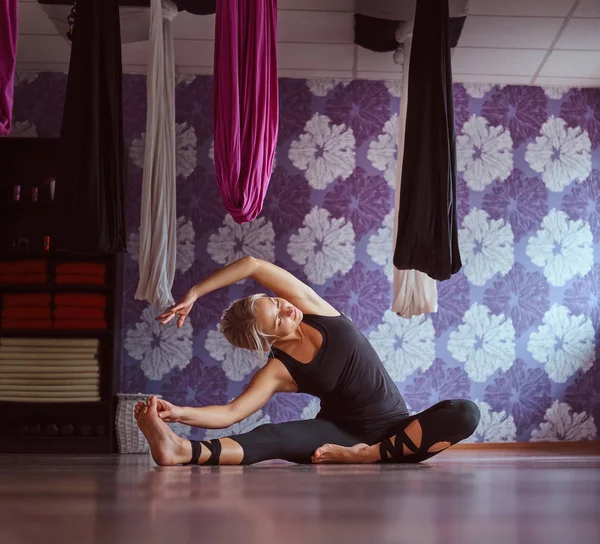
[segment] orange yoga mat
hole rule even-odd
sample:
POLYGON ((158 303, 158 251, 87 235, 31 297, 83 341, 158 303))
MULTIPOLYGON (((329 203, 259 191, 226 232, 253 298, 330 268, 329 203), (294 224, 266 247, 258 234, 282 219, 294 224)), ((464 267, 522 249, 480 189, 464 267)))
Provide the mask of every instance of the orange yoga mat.
POLYGON ((56 265, 56 274, 79 274, 95 276, 104 276, 106 272, 106 265, 98 263, 74 262, 68 263, 60 263, 56 265))
POLYGON ((58 307, 62 306, 81 307, 106 308, 106 299, 105 295, 85 293, 60 293, 55 295, 54 300, 56 306, 58 307))
POLYGON ((37 284, 46 283, 48 277, 44 274, 0 274, 0 284, 37 284))
POLYGON ((46 262, 43 260, 21 260, 19 261, 12 261, 0 262, 0 274, 46 274, 46 262))
POLYGON ((52 329, 52 320, 50 319, 45 320, 27 319, 2 319, 1 329, 52 329))
POLYGON ((60 274, 56 276, 56 284, 72 284, 95 285, 102 285, 106 284, 104 276, 96 275, 88 275, 64 274, 60 274))
POLYGON ((97 308, 84 308, 64 306, 55 307, 53 314, 55 319, 60 320, 64 319, 69 320, 74 320, 78 319, 87 320, 105 320, 105 313, 103 309, 97 308))
POLYGON ((12 320, 13 319, 32 319, 36 320, 44 319, 48 320, 52 318, 52 315, 50 307, 42 308, 44 307, 7 307, 2 312, 2 319, 12 320))
POLYGON ((51 295, 48 293, 41 293, 39 294, 6 294, 3 298, 3 307, 6 308, 30 306, 45 307, 50 306, 51 300, 51 295))
POLYGON ((54 323, 54 329, 71 329, 75 330, 84 329, 86 330, 91 329, 97 330, 102 330, 107 328, 107 324, 105 320, 56 320, 54 323))

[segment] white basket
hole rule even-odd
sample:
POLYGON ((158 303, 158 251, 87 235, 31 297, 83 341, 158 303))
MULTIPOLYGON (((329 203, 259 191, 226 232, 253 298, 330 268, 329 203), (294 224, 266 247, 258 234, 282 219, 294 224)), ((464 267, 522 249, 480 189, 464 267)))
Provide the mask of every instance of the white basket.
MULTIPOLYGON (((148 443, 137 425, 134 416, 134 408, 138 401, 146 401, 152 394, 136 393, 138 394, 117 394, 118 399, 115 422, 117 433, 117 440, 120 453, 149 453, 149 448, 148 443)), ((155 396, 162 398, 160 394, 155 396)))

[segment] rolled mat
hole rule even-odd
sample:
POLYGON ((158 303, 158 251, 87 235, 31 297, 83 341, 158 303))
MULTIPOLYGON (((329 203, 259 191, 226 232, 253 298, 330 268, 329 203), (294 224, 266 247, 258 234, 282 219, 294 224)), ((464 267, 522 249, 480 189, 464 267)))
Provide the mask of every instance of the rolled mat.
POLYGON ((41 293, 39 294, 6 294, 3 298, 3 307, 6 308, 31 306, 36 307, 45 307, 51 305, 51 295, 48 293, 41 293))
POLYGON ((60 293, 55 295, 54 300, 56 306, 91 307, 96 308, 106 308, 106 296, 100 294, 82 293, 60 293))
POLYGON ((53 314, 56 319, 77 320, 104 320, 105 317, 105 313, 103 309, 95 308, 82 308, 76 307, 62 306, 54 308, 53 314))
POLYGON ((56 265, 56 274, 75 274, 79 275, 79 274, 95 276, 104 276, 106 272, 106 265, 98 263, 89 263, 82 262, 78 263, 60 263, 56 265))
POLYGON ((97 375, 98 371, 97 367, 81 365, 71 365, 73 366, 65 365, 50 366, 48 365, 36 365, 18 366, 2 365, 0 368, 0 375, 12 374, 28 374, 43 373, 47 375, 54 374, 69 374, 69 375, 85 373, 91 375, 97 375))
POLYGON ((86 275, 64 274, 60 274, 56 276, 56 283, 61 285, 66 284, 99 285, 105 285, 105 277, 97 275, 86 275))
POLYGON ((16 261, 0 262, 0 274, 46 274, 46 262, 43 260, 23 260, 21 261, 16 261))
POLYGON ((41 284, 46 283, 48 277, 44 274, 0 274, 0 284, 41 284))
POLYGON ((81 378, 67 378, 54 376, 46 378, 39 379, 35 377, 5 378, 0 375, 0 386, 22 385, 22 386, 65 385, 97 386, 100 382, 99 377, 81 378))
POLYGON ((99 347, 99 340, 96 338, 0 338, 0 346, 19 346, 42 347, 99 347))
POLYGON ((0 396, 0 401, 17 402, 41 402, 52 403, 75 402, 96 402, 101 400, 99 395, 89 394, 91 395, 86 395, 76 394, 76 396, 71 396, 67 393, 62 393, 58 397, 43 395, 39 395, 28 393, 20 393, 4 394, 3 392, 0 396))
POLYGON ((68 355, 73 355, 73 357, 90 358, 95 358, 98 349, 94 347, 53 347, 19 346, 6 346, 0 345, 0 354, 13 354, 17 359, 18 357, 27 358, 29 354, 33 358, 43 358, 47 355, 55 356, 68 355))
POLYGON ((29 319, 36 320, 48 320, 52 318, 52 313, 50 307, 45 308, 39 307, 28 306, 24 307, 11 307, 3 309, 2 314, 2 319, 13 320, 29 319))
POLYGON ((13 329, 11 330, 20 329, 34 330, 45 329, 52 329, 52 320, 50 319, 45 320, 23 319, 3 319, 1 323, 0 328, 5 329, 13 329))
POLYGON ((107 328, 107 324, 105 320, 56 320, 54 323, 54 329, 73 330, 103 330, 107 328))
POLYGON ((0 371, 7 366, 17 366, 21 367, 34 366, 63 366, 76 367, 97 368, 98 364, 98 360, 94 358, 64 359, 36 359, 32 358, 28 359, 22 359, 14 358, 12 359, 0 358, 0 371))
POLYGON ((30 360, 38 362, 47 361, 65 361, 65 363, 71 361, 96 361, 97 352, 40 352, 11 352, 4 351, 4 348, 0 348, 0 365, 5 364, 4 361, 9 360, 13 360, 18 361, 18 364, 23 364, 23 361, 27 361, 30 360))

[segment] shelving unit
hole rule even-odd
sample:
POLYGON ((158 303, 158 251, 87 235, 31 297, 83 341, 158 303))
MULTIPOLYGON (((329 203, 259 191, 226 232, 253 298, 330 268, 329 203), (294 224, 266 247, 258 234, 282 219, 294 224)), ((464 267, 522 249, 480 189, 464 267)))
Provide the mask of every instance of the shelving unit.
POLYGON ((100 402, 14 402, 0 401, 0 406, 3 416, 0 420, 0 453, 108 453, 117 451, 115 428, 116 395, 119 390, 123 260, 121 254, 101 255, 74 254, 52 246, 49 252, 42 251, 44 235, 52 237, 53 228, 61 221, 69 221, 56 214, 43 179, 56 175, 57 139, 0 138, 0 261, 44 260, 46 264, 47 282, 43 284, 0 284, 0 311, 4 294, 79 293, 103 294, 106 298, 106 314, 107 328, 103 330, 76 330, 50 329, 34 330, 0 329, 0 338, 93 338, 99 340, 100 402), (106 283, 101 285, 57 284, 55 271, 57 263, 78 261, 100 263, 106 265, 106 283), (25 251, 18 251, 12 244, 17 237, 28 237, 32 242, 25 251), (21 202, 12 202, 14 185, 21 185, 21 202), (33 186, 39 187, 39 202, 28 202, 33 186))

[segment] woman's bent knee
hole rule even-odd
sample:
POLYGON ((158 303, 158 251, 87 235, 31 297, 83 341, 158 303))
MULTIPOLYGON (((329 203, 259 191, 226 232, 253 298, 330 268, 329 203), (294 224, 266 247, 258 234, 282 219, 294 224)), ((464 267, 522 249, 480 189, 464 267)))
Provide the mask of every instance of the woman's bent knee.
POLYGON ((480 420, 480 411, 476 403, 470 400, 461 400, 456 400, 456 409, 461 420, 461 425, 465 434, 464 439, 470 436, 475 432, 480 420))

